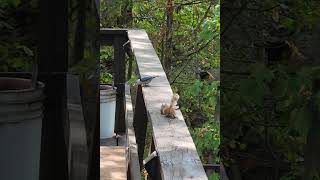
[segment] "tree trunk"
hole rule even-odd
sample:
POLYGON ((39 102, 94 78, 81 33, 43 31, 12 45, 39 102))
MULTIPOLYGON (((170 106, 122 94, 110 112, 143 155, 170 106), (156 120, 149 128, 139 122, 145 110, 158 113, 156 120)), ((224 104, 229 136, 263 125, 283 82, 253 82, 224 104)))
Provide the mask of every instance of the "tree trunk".
POLYGON ((167 5, 166 16, 167 16, 166 23, 167 27, 166 28, 165 40, 164 55, 164 68, 166 73, 169 79, 169 73, 171 69, 172 57, 172 51, 173 45, 172 41, 173 27, 173 11, 174 9, 173 4, 174 4, 173 0, 169 0, 167 1, 167 5))
POLYGON ((132 27, 132 19, 133 21, 132 12, 132 0, 125 0, 123 3, 123 4, 121 8, 121 16, 119 17, 118 18, 117 22, 119 27, 124 28, 128 27, 132 27))

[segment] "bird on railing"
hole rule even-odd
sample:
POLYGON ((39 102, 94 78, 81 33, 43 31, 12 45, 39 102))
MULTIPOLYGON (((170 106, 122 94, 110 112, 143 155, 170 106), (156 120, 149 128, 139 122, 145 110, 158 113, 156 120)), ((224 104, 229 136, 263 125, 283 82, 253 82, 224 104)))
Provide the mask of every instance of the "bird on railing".
POLYGON ((149 86, 149 83, 155 78, 159 76, 144 76, 146 77, 141 77, 141 78, 137 80, 136 85, 149 86))

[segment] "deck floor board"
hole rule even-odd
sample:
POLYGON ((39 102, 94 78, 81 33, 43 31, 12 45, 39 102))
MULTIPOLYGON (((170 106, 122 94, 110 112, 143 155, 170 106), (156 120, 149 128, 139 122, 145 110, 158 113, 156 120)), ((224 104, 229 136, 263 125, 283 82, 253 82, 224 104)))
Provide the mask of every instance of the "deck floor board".
POLYGON ((127 178, 127 171, 126 152, 126 148, 122 146, 100 146, 100 180, 126 180, 127 178))

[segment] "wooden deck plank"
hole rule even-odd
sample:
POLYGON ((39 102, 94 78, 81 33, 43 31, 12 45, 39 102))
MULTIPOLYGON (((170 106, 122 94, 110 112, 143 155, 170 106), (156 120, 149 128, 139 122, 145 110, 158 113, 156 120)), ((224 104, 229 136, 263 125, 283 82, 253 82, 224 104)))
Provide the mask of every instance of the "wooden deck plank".
POLYGON ((109 138, 100 139, 100 146, 127 146, 127 135, 124 133, 122 133, 117 135, 117 139, 116 136, 109 138))
POLYGON ((126 148, 121 146, 100 146, 100 180, 127 180, 127 175, 126 148))
POLYGON ((134 130, 133 125, 133 110, 130 91, 130 87, 127 83, 125 87, 126 105, 126 116, 128 128, 127 134, 128 136, 129 156, 129 161, 131 180, 141 180, 140 168, 139 163, 138 153, 136 139, 134 130))
POLYGON ((142 30, 128 30, 128 34, 132 49, 137 62, 138 69, 141 77, 153 75, 159 76, 150 83, 150 87, 142 87, 143 94, 149 118, 152 124, 153 134, 156 149, 158 153, 160 161, 162 173, 162 179, 168 180, 189 179, 208 179, 205 172, 186 124, 180 110, 177 110, 177 118, 172 120, 164 117, 160 114, 160 108, 162 103, 169 103, 172 96, 172 90, 170 86, 165 73, 158 57, 150 41, 146 32, 142 30))

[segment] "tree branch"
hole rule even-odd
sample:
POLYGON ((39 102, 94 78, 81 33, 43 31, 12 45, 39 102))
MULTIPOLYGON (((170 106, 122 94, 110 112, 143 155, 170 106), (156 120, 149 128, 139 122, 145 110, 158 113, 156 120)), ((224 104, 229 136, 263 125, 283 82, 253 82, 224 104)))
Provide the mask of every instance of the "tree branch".
POLYGON ((178 6, 175 8, 181 8, 179 7, 184 6, 191 5, 205 3, 202 1, 195 0, 190 2, 178 4, 177 2, 178 6))
MULTIPOLYGON (((204 45, 198 49, 186 55, 186 57, 188 57, 194 54, 199 52, 209 45, 218 35, 215 36, 204 45)), ((188 60, 177 75, 172 81, 170 84, 170 85, 174 84, 177 79, 189 64, 191 61, 190 59, 189 62, 188 60)))
POLYGON ((208 15, 213 4, 213 1, 212 1, 206 11, 204 15, 198 24, 195 30, 197 32, 200 28, 202 23, 204 22, 208 15))
POLYGON ((241 6, 238 11, 234 14, 233 15, 231 18, 231 19, 227 24, 221 33, 221 36, 220 34, 221 38, 225 33, 231 26, 234 21, 238 15, 239 15, 246 9, 248 4, 249 4, 249 1, 245 1, 241 6))

